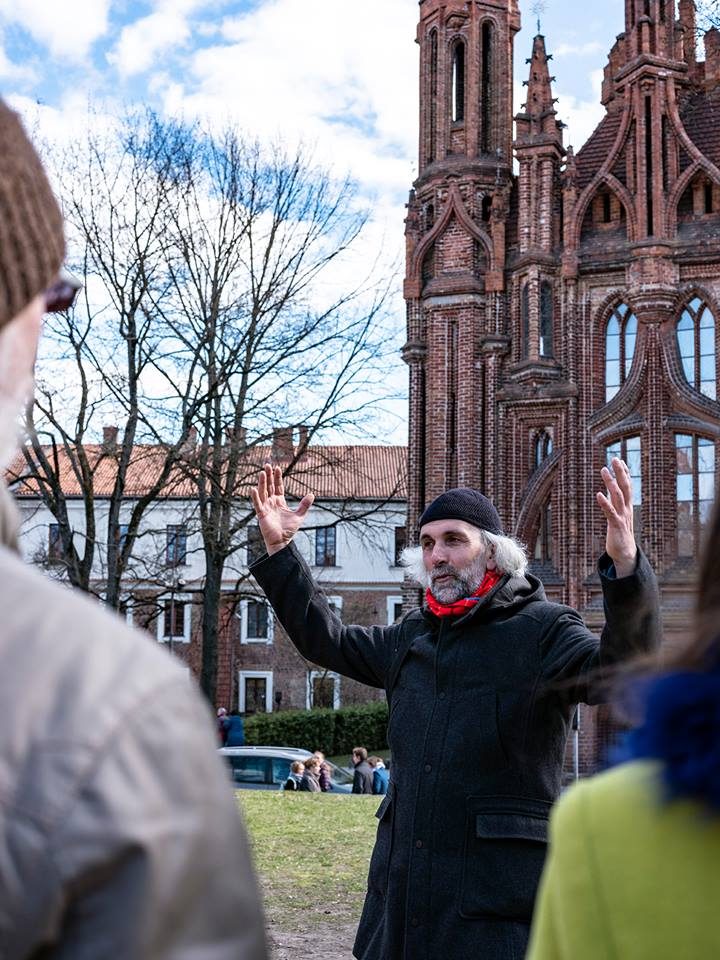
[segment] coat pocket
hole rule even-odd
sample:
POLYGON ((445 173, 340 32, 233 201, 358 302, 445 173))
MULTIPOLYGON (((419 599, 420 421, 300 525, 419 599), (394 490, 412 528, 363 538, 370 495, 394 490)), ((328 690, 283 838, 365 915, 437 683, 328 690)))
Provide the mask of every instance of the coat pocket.
POLYGON ((467 799, 466 842, 461 892, 460 915, 467 918, 503 919, 529 923, 546 852, 548 819, 550 804, 544 801, 497 797, 467 799))
POLYGON ((368 882, 368 889, 385 894, 387 887, 387 881, 393 842, 394 800, 395 787, 392 781, 388 787, 388 791, 381 802, 375 815, 379 819, 375 844, 370 863, 368 882))

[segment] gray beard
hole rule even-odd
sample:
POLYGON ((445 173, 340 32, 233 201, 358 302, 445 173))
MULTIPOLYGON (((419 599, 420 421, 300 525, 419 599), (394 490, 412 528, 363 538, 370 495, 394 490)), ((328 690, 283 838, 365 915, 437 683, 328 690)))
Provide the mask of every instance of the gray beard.
POLYGON ((485 557, 481 555, 466 567, 458 570, 449 564, 442 564, 430 571, 430 591, 437 601, 444 604, 449 604, 466 597, 472 596, 480 585, 485 575, 486 569, 485 557), (444 574, 451 574, 453 579, 441 584, 435 584, 436 578, 444 574))

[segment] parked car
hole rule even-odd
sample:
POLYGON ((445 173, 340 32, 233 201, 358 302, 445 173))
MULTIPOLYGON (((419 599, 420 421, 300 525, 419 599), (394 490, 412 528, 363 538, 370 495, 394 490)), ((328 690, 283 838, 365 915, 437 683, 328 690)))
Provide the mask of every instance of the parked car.
MULTIPOLYGON (((240 747, 223 747, 218 750, 228 764, 235 787, 242 789, 277 790, 282 788, 289 775, 291 763, 296 760, 303 761, 312 754, 307 750, 296 748, 265 746, 244 746, 240 747)), ((331 792, 342 793, 352 793, 353 774, 329 762, 331 776, 331 792)))

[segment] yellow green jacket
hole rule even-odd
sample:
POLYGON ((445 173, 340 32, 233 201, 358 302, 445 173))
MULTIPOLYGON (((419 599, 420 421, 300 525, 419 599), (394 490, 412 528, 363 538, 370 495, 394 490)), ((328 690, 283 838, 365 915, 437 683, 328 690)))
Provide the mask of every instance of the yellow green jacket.
POLYGON ((549 853, 537 898, 527 960, 713 960, 720 957, 720 814, 713 817, 692 801, 662 802, 658 765, 651 761, 634 761, 571 787, 556 806, 551 820, 549 853))

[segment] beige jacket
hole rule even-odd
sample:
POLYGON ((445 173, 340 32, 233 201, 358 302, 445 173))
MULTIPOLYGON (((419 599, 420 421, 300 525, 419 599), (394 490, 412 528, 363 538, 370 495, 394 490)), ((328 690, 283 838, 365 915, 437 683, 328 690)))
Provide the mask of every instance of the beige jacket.
MULTIPOLYGON (((216 736, 206 705, 178 665, 156 644, 130 630, 97 603, 47 579, 25 565, 7 547, 0 547, 0 940, 0 960, 42 957, 48 960, 262 960, 266 957, 261 908, 245 835, 228 778, 218 758, 216 736)), ((0 530, 8 542, 8 506, 0 493, 0 530)))

